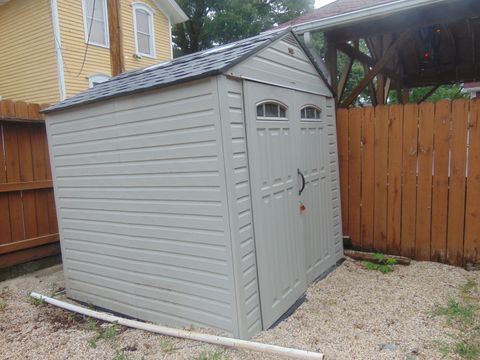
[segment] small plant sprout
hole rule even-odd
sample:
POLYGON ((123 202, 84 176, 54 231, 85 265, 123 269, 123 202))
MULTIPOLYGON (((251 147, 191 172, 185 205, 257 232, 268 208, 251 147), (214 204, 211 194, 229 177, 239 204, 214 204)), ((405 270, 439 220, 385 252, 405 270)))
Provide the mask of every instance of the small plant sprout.
POLYGON ((6 307, 7 306, 6 301, 1 298, 0 299, 0 311, 4 311, 6 307))
POLYGON ((45 302, 43 298, 35 298, 29 295, 28 296, 28 302, 33 305, 37 307, 46 305, 45 304, 45 302))
POLYGON ((446 307, 436 307, 433 312, 433 315, 438 316, 445 316, 449 320, 457 320, 462 322, 466 322, 470 323, 474 321, 475 315, 475 308, 471 305, 462 305, 454 299, 450 299, 446 307))
POLYGON ((114 323, 110 326, 103 328, 98 326, 98 324, 95 320, 89 319, 87 322, 87 328, 92 331, 95 331, 96 333, 88 342, 90 346, 95 349, 99 340, 113 340, 118 334, 120 330, 118 324, 114 323))
POLYGON ((367 269, 371 270, 375 270, 379 271, 384 274, 388 273, 393 271, 393 267, 397 262, 397 260, 393 258, 389 258, 384 255, 385 254, 380 253, 376 253, 373 255, 374 261, 375 262, 365 261, 364 260, 363 264, 367 269))
POLYGON ((162 351, 163 352, 167 354, 172 353, 176 350, 176 346, 173 341, 169 339, 165 339, 160 342, 160 347, 162 351))

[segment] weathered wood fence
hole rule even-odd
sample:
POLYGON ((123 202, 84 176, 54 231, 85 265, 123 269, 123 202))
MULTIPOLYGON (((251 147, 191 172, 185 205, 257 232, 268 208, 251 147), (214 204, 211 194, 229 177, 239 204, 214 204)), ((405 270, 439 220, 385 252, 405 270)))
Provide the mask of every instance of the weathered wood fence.
POLYGON ((2 268, 59 253, 59 239, 46 135, 44 121, 39 105, 20 102, 14 102, 3 100, 0 104, 0 268, 2 268))
POLYGON ((480 101, 457 100, 432 103, 371 107, 352 109, 339 109, 337 113, 342 199, 343 234, 350 237, 353 248, 402 255, 421 260, 430 260, 457 265, 480 262, 480 101))

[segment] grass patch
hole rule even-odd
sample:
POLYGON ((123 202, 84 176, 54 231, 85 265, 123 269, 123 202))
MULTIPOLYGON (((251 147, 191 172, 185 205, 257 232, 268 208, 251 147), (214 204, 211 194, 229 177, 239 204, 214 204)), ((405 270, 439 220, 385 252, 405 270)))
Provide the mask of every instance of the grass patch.
POLYGON ((193 360, 227 360, 230 358, 224 354, 224 351, 212 351, 210 352, 204 352, 200 353, 197 357, 193 358, 193 360))
POLYGON ((176 349, 176 346, 173 341, 169 340, 170 339, 165 339, 160 342, 160 347, 162 351, 163 352, 167 354, 173 353, 176 349))
POLYGON ((397 263, 396 259, 386 257, 384 254, 380 253, 376 253, 374 255, 373 254, 374 262, 367 261, 363 261, 363 264, 367 269, 379 271, 384 274, 391 272, 394 270, 393 266, 397 263))
POLYGON ((463 359, 480 359, 480 295, 478 291, 478 284, 474 281, 470 279, 459 288, 462 300, 450 299, 445 307, 437 306, 433 311, 433 316, 441 316, 445 318, 450 326, 457 331, 452 344, 440 344, 439 351, 444 357, 455 355, 463 359))
POLYGON ((433 312, 433 315, 438 316, 443 316, 450 320, 455 320, 463 322, 467 322, 471 323, 475 318, 475 308, 472 304, 462 305, 454 299, 450 299, 446 307, 436 307, 433 312))

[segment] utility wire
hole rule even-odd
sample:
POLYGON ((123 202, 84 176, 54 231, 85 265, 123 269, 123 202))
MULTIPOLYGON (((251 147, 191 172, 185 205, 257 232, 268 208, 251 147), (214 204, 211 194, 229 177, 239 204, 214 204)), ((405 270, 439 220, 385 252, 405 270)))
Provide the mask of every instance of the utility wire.
POLYGON ((89 26, 86 48, 84 54, 82 64, 80 70, 76 76, 74 77, 78 78, 81 74, 84 68, 86 61, 88 51, 89 47, 90 41, 91 32, 94 19, 96 0, 93 0, 92 12, 91 16, 91 20, 89 26))

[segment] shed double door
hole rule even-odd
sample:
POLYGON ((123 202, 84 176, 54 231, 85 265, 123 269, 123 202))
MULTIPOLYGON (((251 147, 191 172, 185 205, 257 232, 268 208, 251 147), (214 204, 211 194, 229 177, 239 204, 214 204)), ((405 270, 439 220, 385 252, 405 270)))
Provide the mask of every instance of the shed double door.
POLYGON ((263 327, 268 328, 278 320, 304 293, 308 284, 324 272, 330 265, 328 260, 333 258, 333 242, 330 235, 331 219, 331 211, 328 211, 330 191, 328 177, 328 144, 324 120, 321 111, 325 106, 325 98, 301 92, 245 81, 246 124, 254 220, 254 227, 263 327))

